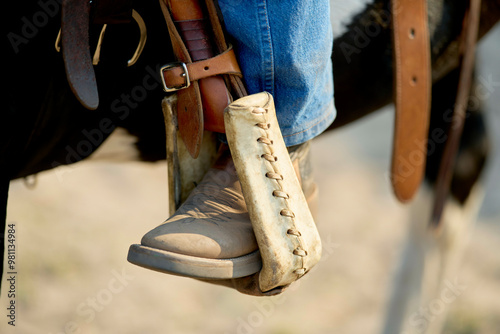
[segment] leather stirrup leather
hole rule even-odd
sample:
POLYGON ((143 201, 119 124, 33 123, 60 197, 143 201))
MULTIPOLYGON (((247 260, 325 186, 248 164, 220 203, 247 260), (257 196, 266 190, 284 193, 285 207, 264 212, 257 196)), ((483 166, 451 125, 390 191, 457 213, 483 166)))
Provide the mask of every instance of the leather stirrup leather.
POLYGON ((207 1, 203 4, 197 0, 184 1, 178 0, 159 0, 167 24, 174 53, 177 59, 176 63, 168 64, 162 68, 161 75, 164 85, 164 90, 168 92, 177 92, 178 96, 177 109, 179 132, 187 149, 193 158, 197 157, 200 151, 204 130, 224 133, 224 108, 231 103, 234 94, 238 97, 247 94, 241 81, 234 78, 241 78, 242 74, 233 51, 230 46, 226 44, 222 27, 214 5, 212 1, 207 1), (232 78, 225 81, 223 74, 232 78))
POLYGON ((402 202, 407 202, 415 195, 422 181, 425 169, 427 152, 424 147, 427 140, 430 115, 431 83, 430 44, 428 28, 427 7, 427 0, 392 0, 393 30, 394 87, 395 105, 396 112, 395 119, 391 171, 391 181, 394 192, 398 200, 402 202))

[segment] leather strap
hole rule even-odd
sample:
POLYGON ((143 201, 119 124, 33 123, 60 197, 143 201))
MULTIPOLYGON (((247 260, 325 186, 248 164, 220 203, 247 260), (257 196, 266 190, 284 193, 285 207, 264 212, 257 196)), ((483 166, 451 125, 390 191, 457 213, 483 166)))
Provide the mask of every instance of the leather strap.
POLYGON ((91 6, 89 1, 71 0, 63 0, 61 18, 61 39, 63 56, 66 74, 70 87, 74 94, 81 104, 88 109, 93 110, 97 109, 99 101, 95 75, 92 65, 92 61, 89 49, 89 19, 91 6))
MULTIPOLYGON (((203 110, 200 103, 201 99, 198 82, 194 81, 189 89, 182 89, 177 92, 178 101, 177 106, 178 113, 177 118, 178 122, 179 132, 187 149, 193 158, 198 156, 201 145, 203 133, 203 110)), ((171 45, 175 56, 178 61, 187 64, 192 63, 192 60, 186 47, 175 25, 168 8, 164 0, 160 0, 160 4, 169 32, 171 45)))
POLYGON ((396 197, 402 202, 409 201, 417 191, 424 175, 426 157, 427 153, 422 151, 422 144, 427 141, 430 111, 431 85, 430 43, 429 37, 426 0, 392 0, 393 26, 393 46, 395 93, 395 110, 396 108, 391 171, 391 182, 396 197))
MULTIPOLYGON (((198 156, 203 136, 203 130, 224 133, 224 127, 223 111, 232 100, 224 79, 218 74, 227 73, 242 75, 233 52, 228 52, 218 57, 212 58, 220 51, 220 44, 214 43, 213 30, 213 18, 208 18, 205 9, 198 0, 161 0, 160 3, 168 26, 174 53, 178 61, 186 64, 191 85, 178 91, 177 114, 180 134, 188 150, 194 159, 198 156), (228 61, 228 64, 224 64, 220 61, 228 61), (201 60, 207 60, 204 62, 194 63, 201 60)), ((165 82, 174 86, 182 86, 186 78, 181 76, 185 70, 181 68, 174 67, 162 72, 165 82)))
MULTIPOLYGON (((231 46, 227 51, 212 58, 191 63, 186 65, 189 80, 194 81, 217 75, 227 74, 236 75, 242 77, 241 70, 234 54, 234 51, 231 46)), ((165 84, 169 87, 178 87, 183 85, 186 81, 184 70, 181 66, 175 66, 162 71, 165 84)))
MULTIPOLYGON (((207 11, 210 19, 214 38, 213 42, 215 45, 219 53, 221 53, 228 49, 230 46, 227 42, 225 36, 225 32, 221 22, 222 15, 220 11, 216 5, 214 0, 206 0, 205 2, 207 11)), ((248 95, 244 81, 242 77, 235 75, 226 75, 225 78, 228 83, 228 86, 230 89, 231 96, 235 99, 243 97, 248 95)))
POLYGON ((449 131, 437 177, 435 188, 435 197, 431 220, 431 226, 436 228, 440 226, 441 219, 444 208, 449 192, 454 167, 465 120, 469 94, 472 82, 473 76, 475 53, 480 20, 481 4, 481 0, 470 0, 465 16, 463 25, 461 45, 462 56, 460 60, 460 74, 457 95, 451 125, 449 131))
POLYGON ((88 1, 94 4, 93 11, 93 24, 115 24, 130 23, 132 20, 132 14, 133 0, 96 0, 92 1, 88 1))
POLYGON ((90 18, 92 15, 93 21, 91 22, 96 24, 115 23, 127 23, 131 21, 132 17, 132 0, 102 0, 94 1, 94 8, 91 1, 71 0, 62 0, 61 23, 61 40, 63 57, 66 74, 70 87, 76 97, 83 106, 88 109, 93 110, 97 109, 99 102, 96 80, 89 48, 89 32, 90 18))
MULTIPOLYGON (((173 17, 193 61, 208 59, 215 55, 210 29, 206 15, 201 3, 199 0, 167 0, 173 17)), ((225 108, 231 101, 231 100, 224 81, 222 77, 210 77, 199 80, 200 93, 203 112, 204 129, 210 131, 223 133, 224 129, 223 112, 225 108)))

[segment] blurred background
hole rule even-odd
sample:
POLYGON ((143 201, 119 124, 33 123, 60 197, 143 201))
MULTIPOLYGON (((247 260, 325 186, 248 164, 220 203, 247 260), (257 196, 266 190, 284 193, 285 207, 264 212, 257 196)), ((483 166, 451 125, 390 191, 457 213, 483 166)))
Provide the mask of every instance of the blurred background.
MULTIPOLYGON (((131 265, 126 260, 129 244, 140 242, 143 234, 167 219, 167 164, 84 162, 38 174, 36 188, 29 190, 21 180, 11 183, 7 222, 17 224, 18 266, 16 327, 7 326, 7 300, 4 280, 1 301, 0 333, 122 333, 350 333, 378 333, 382 327, 392 282, 408 227, 408 208, 396 202, 385 175, 389 167, 393 117, 393 107, 388 107, 354 124, 315 139, 312 146, 313 165, 320 189, 320 202, 317 222, 324 245, 323 259, 315 269, 281 296, 263 299, 244 295, 232 290, 184 278, 161 274, 131 265)), ((451 310, 446 325, 446 333, 472 333, 491 334, 500 332, 500 162, 500 95, 496 91, 485 103, 489 129, 495 143, 484 181, 485 198, 476 223, 470 235, 460 270, 460 281, 468 287, 450 306, 451 310)), ((500 82, 500 26, 481 41, 478 57, 479 74, 491 75, 494 82, 500 82)))

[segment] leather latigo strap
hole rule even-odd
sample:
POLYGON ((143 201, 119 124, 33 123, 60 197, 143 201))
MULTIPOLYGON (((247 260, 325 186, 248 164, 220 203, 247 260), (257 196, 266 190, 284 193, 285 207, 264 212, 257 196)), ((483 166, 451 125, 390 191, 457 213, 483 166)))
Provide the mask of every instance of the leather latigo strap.
POLYGON ((435 197, 431 220, 431 226, 436 228, 442 226, 440 224, 445 203, 448 196, 454 167, 465 120, 469 94, 473 78, 474 63, 480 19, 481 5, 481 0, 470 0, 468 6, 464 19, 461 40, 461 45, 460 74, 457 95, 453 113, 452 124, 449 129, 446 143, 441 161, 435 186, 435 197))
POLYGON ((429 38, 426 0, 392 0, 393 28, 393 45, 395 92, 395 106, 396 110, 391 171, 391 181, 396 197, 403 202, 410 200, 417 191, 424 175, 426 152, 422 151, 428 136, 429 117, 430 113, 431 81, 430 46, 429 38))
POLYGON ((224 121, 223 114, 224 110, 233 99, 229 90, 235 91, 237 96, 242 93, 241 71, 238 64, 233 50, 226 44, 217 13, 212 2, 208 1, 204 4, 197 0, 161 0, 160 4, 166 20, 174 53, 179 63, 169 64, 162 68, 162 79, 166 91, 176 91, 178 95, 177 116, 180 134, 189 152, 195 159, 198 155, 201 145, 204 130, 224 133, 224 121), (226 81, 222 74, 232 76, 231 80, 226 81), (239 81, 235 81, 234 76, 240 77, 239 81))
MULTIPOLYGON (((190 81, 194 81, 222 74, 229 74, 241 76, 241 71, 235 57, 234 51, 231 46, 228 50, 221 54, 208 59, 186 64, 186 68, 190 81)), ((162 71, 163 79, 168 86, 179 87, 185 84, 186 80, 184 76, 184 68, 181 66, 175 66, 170 68, 166 68, 162 71)))

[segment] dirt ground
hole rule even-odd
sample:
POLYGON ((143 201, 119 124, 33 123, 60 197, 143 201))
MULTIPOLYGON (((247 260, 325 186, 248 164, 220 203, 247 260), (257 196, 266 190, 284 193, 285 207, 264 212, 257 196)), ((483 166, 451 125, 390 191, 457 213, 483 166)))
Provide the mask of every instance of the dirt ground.
MULTIPOLYGON (((210 285, 184 278, 160 274, 137 267, 126 262, 128 245, 138 242, 143 234, 166 219, 167 196, 165 164, 126 164, 86 163, 40 174, 36 188, 31 190, 18 181, 12 183, 8 223, 16 223, 18 251, 17 312, 16 333, 326 333, 376 333, 381 327, 392 277, 407 227, 406 209, 394 200, 384 175, 388 159, 388 152, 382 157, 362 157, 363 149, 350 141, 364 128, 377 127, 390 121, 390 112, 386 111, 357 127, 320 138, 313 144, 313 159, 321 193, 318 223, 325 247, 323 260, 311 273, 282 296, 265 299, 245 296, 229 289, 210 285)), ((500 326, 500 258, 498 254, 500 231, 496 223, 483 219, 478 222, 467 248, 461 274, 469 289, 451 305, 452 326, 465 321, 464 327, 474 329, 452 333, 497 333, 500 326)), ((2 310, 6 314, 7 299, 5 286, 2 293, 2 310)), ((0 328, 12 330, 4 317, 0 328)), ((383 142, 384 132, 380 131, 378 141, 383 142)))
MULTIPOLYGON (((125 260, 129 245, 138 242, 144 233, 167 219, 167 171, 164 163, 151 164, 131 163, 120 164, 88 162, 41 173, 35 189, 29 189, 20 181, 12 182, 8 212, 8 223, 15 224, 17 245, 16 308, 16 327, 8 326, 8 288, 5 276, 2 284, 0 333, 79 333, 83 334, 106 333, 245 333, 338 333, 355 334, 378 333, 382 326, 392 280, 408 225, 407 208, 394 200, 385 176, 388 168, 391 137, 392 113, 390 108, 338 132, 320 137, 313 142, 313 164, 320 189, 320 207, 317 221, 324 245, 324 258, 314 270, 281 296, 270 298, 259 298, 242 295, 232 290, 184 278, 161 274, 131 265, 125 260)), ((489 165, 484 206, 470 238, 460 270, 460 278, 468 288, 451 304, 445 333, 462 334, 471 333, 492 334, 500 332, 500 217, 498 184, 499 167, 498 158, 489 165)), ((499 124, 497 117, 492 124, 499 124)))

